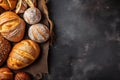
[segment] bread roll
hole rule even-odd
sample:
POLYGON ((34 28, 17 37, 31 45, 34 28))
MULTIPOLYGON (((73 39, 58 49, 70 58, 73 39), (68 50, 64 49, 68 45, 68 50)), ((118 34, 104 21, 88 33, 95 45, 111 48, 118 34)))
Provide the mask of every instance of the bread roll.
POLYGON ((11 47, 10 43, 0 35, 0 66, 4 63, 8 56, 10 51, 11 47))
POLYGON ((46 25, 42 24, 38 23, 40 24, 35 24, 30 27, 28 31, 28 35, 30 38, 31 39, 36 42, 42 43, 48 40, 49 38, 49 30, 46 25))
POLYGON ((6 10, 13 10, 16 6, 17 0, 0 0, 0 6, 4 8, 6 10))
POLYGON ((8 12, 4 12, 4 13, 0 15, 0 32, 4 38, 5 38, 10 41, 14 42, 18 42, 19 41, 23 38, 25 30, 25 22, 18 16, 14 13, 10 11, 6 11, 8 12))
POLYGON ((41 19, 41 13, 39 9, 34 7, 30 8, 29 8, 25 11, 23 16, 25 21, 29 24, 34 24, 38 23, 41 19))
POLYGON ((10 70, 9 68, 0 68, 0 80, 13 80, 13 74, 10 70))
POLYGON ((27 8, 27 2, 26 4, 25 0, 18 0, 18 1, 15 12, 18 13, 24 13, 24 12, 27 8))
POLYGON ((24 72, 19 72, 15 75, 15 79, 13 80, 31 80, 31 79, 28 73, 24 72))
POLYGON ((8 56, 7 64, 10 69, 12 69, 17 70, 25 67, 33 63, 38 57, 40 53, 40 49, 38 45, 38 44, 31 40, 24 40, 20 42, 15 45, 10 53, 9 58, 8 56))

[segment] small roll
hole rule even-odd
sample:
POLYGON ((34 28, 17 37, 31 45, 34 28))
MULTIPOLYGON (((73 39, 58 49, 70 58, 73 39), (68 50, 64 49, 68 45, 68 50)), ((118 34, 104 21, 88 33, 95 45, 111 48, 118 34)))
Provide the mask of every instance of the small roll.
POLYGON ((13 74, 10 70, 9 68, 0 68, 0 80, 13 80, 13 74))
POLYGON ((15 79, 13 80, 31 80, 30 75, 28 73, 24 72, 19 72, 15 75, 15 79))
POLYGON ((28 31, 28 35, 30 38, 32 40, 39 43, 42 43, 48 40, 49 38, 49 34, 50 36, 49 31, 49 30, 46 25, 39 23, 40 24, 35 24, 30 27, 28 31))
POLYGON ((41 13, 39 9, 34 7, 30 8, 29 8, 25 11, 23 16, 25 21, 29 24, 34 24, 38 23, 41 19, 41 13))

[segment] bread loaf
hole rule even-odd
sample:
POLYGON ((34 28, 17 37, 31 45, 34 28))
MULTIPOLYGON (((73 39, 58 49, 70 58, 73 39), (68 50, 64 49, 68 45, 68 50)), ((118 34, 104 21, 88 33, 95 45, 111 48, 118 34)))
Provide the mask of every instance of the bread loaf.
POLYGON ((5 38, 10 41, 14 42, 18 42, 19 41, 23 38, 25 30, 25 22, 18 16, 13 12, 9 11, 5 12, 0 15, 0 32, 4 38, 5 38))
POLYGON ((5 62, 9 54, 11 47, 10 43, 0 35, 0 66, 5 62))
POLYGON ((31 39, 36 42, 41 43, 42 43, 48 40, 49 38, 49 30, 46 25, 39 23, 40 24, 35 24, 30 27, 28 31, 28 35, 30 38, 31 39))
POLYGON ((25 0, 18 0, 18 1, 15 12, 18 13, 24 13, 24 12, 27 8, 27 2, 26 4, 25 0))
POLYGON ((38 23, 41 19, 41 13, 39 9, 34 7, 30 8, 29 8, 25 11, 23 16, 25 21, 29 24, 34 24, 38 23))
POLYGON ((9 68, 0 68, 0 80, 13 80, 13 74, 10 70, 9 68))
POLYGON ((4 8, 6 10, 13 10, 16 6, 17 0, 0 0, 0 6, 4 8))
POLYGON ((10 53, 9 58, 8 56, 7 64, 9 68, 16 70, 23 68, 29 65, 35 61, 38 57, 40 53, 40 49, 38 45, 38 44, 31 40, 24 40, 20 42, 15 45, 10 53))
POLYGON ((15 75, 15 79, 13 80, 31 80, 31 79, 28 73, 24 72, 19 72, 15 75))

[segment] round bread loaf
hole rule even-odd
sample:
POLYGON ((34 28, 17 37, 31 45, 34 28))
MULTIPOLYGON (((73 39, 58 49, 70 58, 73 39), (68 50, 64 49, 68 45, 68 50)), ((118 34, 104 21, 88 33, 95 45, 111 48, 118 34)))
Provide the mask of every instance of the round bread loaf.
POLYGON ((35 24, 30 27, 28 31, 28 35, 30 38, 32 40, 39 43, 42 43, 48 40, 49 38, 49 30, 46 25, 39 23, 40 24, 35 24))
POLYGON ((25 21, 29 24, 34 24, 38 23, 41 19, 41 13, 39 9, 34 7, 30 8, 29 8, 25 11, 23 16, 25 21))
POLYGON ((10 53, 9 58, 8 56, 7 64, 10 69, 12 69, 17 70, 25 67, 29 65, 35 61, 38 57, 40 53, 40 49, 38 44, 31 40, 24 40, 20 42, 15 45, 10 53))
POLYGON ((5 62, 9 54, 11 47, 10 43, 0 35, 0 66, 5 62))
POLYGON ((8 40, 13 42, 17 42, 21 40, 23 38, 25 30, 25 24, 24 20, 19 17, 16 13, 9 11, 5 12, 0 15, 0 32, 2 36, 8 40))
POLYGON ((16 6, 17 0, 0 0, 0 6, 6 10, 13 10, 16 6))
POLYGON ((9 68, 0 68, 0 80, 13 80, 13 74, 10 70, 9 68))

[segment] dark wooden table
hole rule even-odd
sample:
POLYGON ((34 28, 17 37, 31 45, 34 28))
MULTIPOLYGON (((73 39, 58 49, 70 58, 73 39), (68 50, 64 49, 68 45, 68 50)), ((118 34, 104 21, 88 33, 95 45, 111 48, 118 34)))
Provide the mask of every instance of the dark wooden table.
POLYGON ((56 42, 55 40, 54 46, 50 48, 49 59, 49 72, 50 72, 48 76, 45 76, 43 80, 120 80, 120 0, 49 0, 48 6, 50 14, 50 16, 54 22, 55 26, 56 42))

